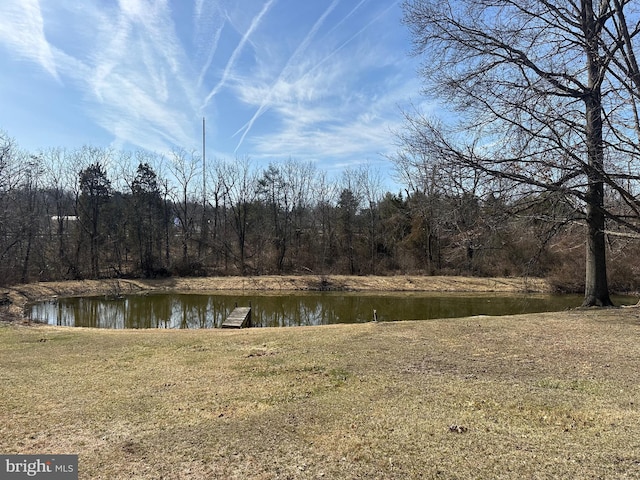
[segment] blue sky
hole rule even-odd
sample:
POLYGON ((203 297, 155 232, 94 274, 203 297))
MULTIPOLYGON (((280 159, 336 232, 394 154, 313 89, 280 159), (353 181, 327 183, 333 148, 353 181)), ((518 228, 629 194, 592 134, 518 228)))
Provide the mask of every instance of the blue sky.
POLYGON ((411 46, 407 30, 401 23, 400 1, 387 0, 1 0, 0 13, 0 127, 23 148, 34 151, 54 147, 107 146, 128 150, 142 149, 163 153, 174 147, 200 151, 203 116, 207 122, 207 157, 233 158, 246 156, 263 163, 291 158, 315 162, 318 167, 333 173, 367 163, 385 173, 389 165, 383 155, 395 151, 392 131, 402 125, 401 108, 420 99, 420 83, 416 73, 417 60, 407 56, 411 46))

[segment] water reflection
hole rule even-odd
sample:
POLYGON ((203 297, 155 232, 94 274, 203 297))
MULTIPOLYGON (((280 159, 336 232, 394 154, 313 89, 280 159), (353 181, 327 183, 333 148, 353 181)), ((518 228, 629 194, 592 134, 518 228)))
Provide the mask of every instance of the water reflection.
MULTIPOLYGON (((358 323, 372 321, 374 309, 379 321, 409 320, 460 317, 476 315, 501 315, 562 310, 579 306, 583 298, 578 295, 517 295, 503 296, 477 295, 471 296, 418 293, 403 293, 385 294, 321 292, 309 293, 293 292, 289 294, 269 295, 254 295, 152 294, 119 298, 91 297, 63 298, 33 305, 30 312, 31 319, 54 325, 111 328, 117 329, 126 328, 218 328, 235 306, 252 306, 252 326, 271 327, 321 325, 341 323, 358 323)), ((634 304, 637 299, 632 297, 616 297, 617 304, 634 304)))

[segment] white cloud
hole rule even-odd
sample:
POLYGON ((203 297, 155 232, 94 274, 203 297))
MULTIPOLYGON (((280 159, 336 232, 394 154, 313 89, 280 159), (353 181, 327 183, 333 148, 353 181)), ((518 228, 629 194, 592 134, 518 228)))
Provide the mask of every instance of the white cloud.
MULTIPOLYGON (((347 30, 338 35, 334 27, 318 41, 311 42, 321 22, 317 22, 278 72, 272 67, 273 55, 263 57, 269 60, 269 65, 260 64, 256 75, 239 79, 235 85, 237 98, 255 109, 253 116, 235 133, 242 136, 236 148, 241 146, 256 158, 293 157, 309 160, 324 160, 343 163, 364 162, 380 154, 389 154, 394 147, 393 131, 400 129, 402 121, 401 108, 420 88, 411 71, 407 72, 409 62, 405 56, 377 44, 378 35, 373 27, 380 28, 380 22, 389 10, 388 6, 367 18, 357 30, 347 30), (256 127, 258 122, 269 125, 268 130, 256 127)), ((354 8, 345 18, 353 16, 354 8)), ((335 25, 347 25, 342 20, 335 25)), ((366 3, 361 1, 355 8, 366 3)))
POLYGON ((408 96, 416 91, 417 84, 409 85, 399 82, 389 85, 385 95, 373 96, 355 96, 343 103, 338 102, 331 105, 321 102, 302 104, 295 102, 282 102, 277 107, 278 117, 283 119, 277 134, 262 134, 254 136, 251 140, 251 145, 256 153, 256 157, 278 157, 289 156, 309 160, 323 160, 362 163, 379 154, 390 154, 393 149, 393 131, 400 129, 402 122, 400 111, 401 105, 406 102, 408 96))
POLYGON ((46 38, 44 28, 44 22, 39 0, 3 0, 0 4, 0 40, 9 46, 9 52, 38 64, 57 80, 60 80, 56 67, 53 50, 46 38))
POLYGON ((263 18, 268 12, 275 0, 269 0, 263 7, 257 16, 254 17, 249 28, 247 30, 242 36, 241 40, 233 51, 225 67, 220 79, 204 100, 202 107, 204 109, 215 95, 224 87, 231 74, 231 73, 240 54, 256 29, 260 24, 263 18))
POLYGON ((177 38, 169 7, 166 2, 123 1, 117 16, 103 15, 97 29, 97 37, 87 74, 86 69, 80 79, 92 94, 89 103, 94 110, 93 115, 99 125, 114 135, 116 144, 127 143, 148 149, 165 150, 173 145, 192 146, 195 136, 195 121, 200 100, 194 82, 189 76, 189 61, 186 53, 177 38))
POLYGON ((231 0, 172 2, 165 0, 120 0, 116 2, 63 0, 0 0, 0 41, 14 57, 39 64, 50 76, 62 80, 72 99, 99 126, 113 136, 115 145, 165 151, 175 145, 189 150, 200 143, 200 117, 207 116, 208 144, 231 157, 237 149, 255 158, 294 156, 303 159, 330 159, 337 164, 363 160, 389 149, 389 130, 401 120, 398 106, 420 90, 412 71, 408 71, 405 53, 383 43, 389 27, 388 13, 397 3, 369 0, 347 2, 340 0, 304 6, 296 0, 248 0, 242 3, 231 0), (285 32, 278 30, 289 21, 298 23, 285 32), (226 139, 217 135, 220 131, 231 132, 226 139), (176 24, 178 18, 187 20, 186 25, 176 24))
POLYGON ((262 98, 257 109, 252 117, 237 133, 241 133, 239 141, 235 149, 236 152, 240 147, 251 130, 257 119, 265 113, 277 99, 272 98, 279 93, 277 88, 280 87, 285 83, 287 78, 290 77, 293 70, 297 70, 297 63, 302 56, 307 50, 310 44, 328 17, 338 4, 340 0, 334 0, 313 25, 310 30, 289 58, 272 86, 262 98))

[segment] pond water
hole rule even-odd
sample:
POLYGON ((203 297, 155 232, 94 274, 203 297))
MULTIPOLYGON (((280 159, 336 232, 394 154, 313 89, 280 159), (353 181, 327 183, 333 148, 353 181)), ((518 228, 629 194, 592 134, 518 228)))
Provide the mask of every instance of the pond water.
MULTIPOLYGON (((584 298, 580 295, 538 295, 452 294, 412 293, 376 294, 361 292, 290 292, 270 295, 256 293, 251 295, 235 294, 147 294, 119 298, 93 297, 75 297, 61 298, 32 305, 28 313, 31 320, 56 325, 120 329, 125 328, 218 328, 235 306, 252 306, 252 327, 301 326, 367 322, 373 320, 375 309, 378 321, 422 320, 480 315, 504 315, 563 310, 579 306, 584 298)), ((637 297, 615 297, 614 302, 619 305, 637 303, 637 297)))

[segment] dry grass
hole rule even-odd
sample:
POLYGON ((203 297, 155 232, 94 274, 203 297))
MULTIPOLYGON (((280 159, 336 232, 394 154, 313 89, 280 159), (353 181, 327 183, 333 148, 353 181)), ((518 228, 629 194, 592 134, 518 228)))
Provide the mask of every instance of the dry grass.
POLYGON ((79 453, 81 479, 189 479, 424 478, 465 479, 640 478, 640 368, 640 310, 627 308, 502 317, 479 317, 450 320, 227 331, 116 331, 11 325, 0 326, 0 451, 4 453, 79 453))

